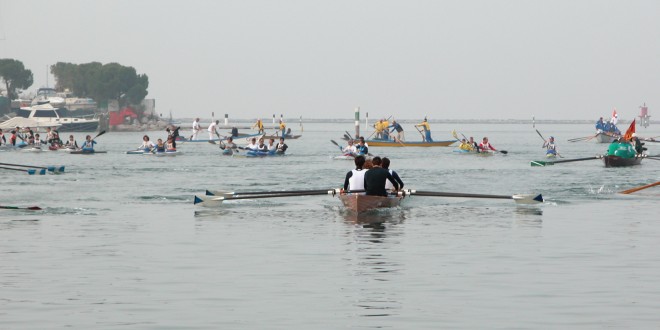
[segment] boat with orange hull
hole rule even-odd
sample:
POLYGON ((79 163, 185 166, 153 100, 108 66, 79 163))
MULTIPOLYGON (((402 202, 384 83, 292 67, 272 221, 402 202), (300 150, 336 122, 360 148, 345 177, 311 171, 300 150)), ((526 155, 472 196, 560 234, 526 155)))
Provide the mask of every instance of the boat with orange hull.
POLYGON ((339 198, 347 209, 356 213, 360 213, 374 209, 395 207, 399 206, 403 196, 378 196, 359 194, 343 194, 338 196, 339 198))

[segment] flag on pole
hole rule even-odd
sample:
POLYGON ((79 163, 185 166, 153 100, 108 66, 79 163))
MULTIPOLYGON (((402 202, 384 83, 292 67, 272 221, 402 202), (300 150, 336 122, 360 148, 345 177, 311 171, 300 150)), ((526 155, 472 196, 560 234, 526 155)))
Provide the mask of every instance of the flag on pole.
POLYGON ((635 119, 634 119, 627 130, 623 137, 623 140, 627 141, 631 141, 632 140, 632 136, 635 132, 635 119))

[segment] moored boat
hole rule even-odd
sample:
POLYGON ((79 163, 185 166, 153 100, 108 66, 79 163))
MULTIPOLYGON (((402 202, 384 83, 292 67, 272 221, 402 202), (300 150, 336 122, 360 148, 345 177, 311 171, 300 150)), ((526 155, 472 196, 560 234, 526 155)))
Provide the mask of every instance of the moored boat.
POLYGON ((60 126, 59 131, 97 131, 99 124, 99 118, 93 118, 65 117, 58 112, 61 109, 53 107, 50 103, 46 103, 21 108, 17 111, 17 117, 27 118, 36 121, 38 126, 47 127, 60 126))
POLYGON ((345 194, 339 195, 339 198, 347 209, 353 212, 358 213, 380 208, 390 208, 399 206, 403 197, 399 196, 376 196, 360 194, 345 194))

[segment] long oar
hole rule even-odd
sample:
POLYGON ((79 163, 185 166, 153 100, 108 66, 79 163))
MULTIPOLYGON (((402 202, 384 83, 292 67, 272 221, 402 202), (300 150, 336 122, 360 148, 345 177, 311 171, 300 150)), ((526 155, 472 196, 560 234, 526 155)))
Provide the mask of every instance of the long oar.
POLYGON ((98 137, 106 133, 106 131, 104 130, 100 132, 93 138, 91 139, 94 140, 98 137))
POLYGON ((592 156, 594 157, 589 157, 573 159, 561 160, 545 162, 547 161, 533 161, 531 162, 531 166, 540 166, 553 165, 559 163, 575 162, 580 161, 590 160, 599 159, 603 158, 603 156, 592 156))
POLYGON ((568 139, 569 142, 576 142, 588 140, 593 139, 597 134, 596 135, 592 135, 585 137, 574 138, 572 139, 568 139))
POLYGON ((633 188, 619 192, 622 194, 628 194, 651 187, 660 185, 660 181, 657 182, 634 188, 633 188))
POLYGON ((521 204, 530 204, 541 203, 544 201, 541 194, 527 194, 505 195, 494 195, 480 194, 460 193, 438 192, 428 191, 408 190, 404 190, 405 193, 411 195, 423 196, 438 197, 448 197, 471 198, 501 199, 513 199, 516 203, 521 204))
POLYGON ((41 169, 38 171, 35 169, 23 169, 8 167, 0 166, 0 169, 12 170, 17 171, 21 171, 26 172, 30 175, 34 175, 36 173, 43 175, 46 173, 46 169, 41 169))
POLYGON ((46 169, 51 172, 57 171, 60 172, 64 172, 65 166, 58 166, 60 167, 52 166, 45 167, 41 166, 33 166, 17 164, 4 163, 0 163, 0 165, 14 166, 17 167, 33 168, 46 169))
POLYGON ((325 190, 316 192, 296 193, 265 194, 257 195, 253 194, 251 195, 229 196, 194 196, 194 205, 200 204, 202 206, 219 206, 223 201, 230 200, 252 199, 269 198, 296 197, 302 196, 323 195, 333 195, 337 193, 338 189, 333 189, 331 190, 325 190))
POLYGON ((206 196, 222 196, 251 195, 267 195, 288 194, 292 194, 319 193, 323 192, 324 193, 335 189, 329 189, 304 190, 282 191, 264 191, 242 192, 237 192, 221 190, 206 190, 206 196))
POLYGON ((28 207, 7 206, 4 206, 0 205, 0 209, 6 209, 23 210, 42 210, 41 208, 36 206, 28 207))
POLYGON ((346 135, 349 139, 353 140, 353 138, 351 134, 347 131, 345 131, 346 135))

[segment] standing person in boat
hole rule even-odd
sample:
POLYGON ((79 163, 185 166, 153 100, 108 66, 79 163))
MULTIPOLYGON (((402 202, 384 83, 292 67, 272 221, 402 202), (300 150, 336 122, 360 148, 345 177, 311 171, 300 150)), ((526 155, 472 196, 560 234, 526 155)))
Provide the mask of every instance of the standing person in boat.
POLYGON ((497 151, 489 142, 488 138, 486 137, 484 137, 482 141, 483 142, 479 144, 479 149, 483 151, 484 150, 488 150, 497 151))
POLYGON ((69 138, 65 144, 65 147, 71 149, 75 149, 73 150, 79 149, 79 148, 76 141, 75 140, 73 135, 70 135, 69 138))
POLYGON ((557 154, 555 140, 553 136, 550 136, 548 141, 545 141, 542 147, 542 148, 546 148, 546 155, 552 155, 556 156, 557 154))
POLYGON ((424 141, 427 142, 433 142, 433 140, 431 137, 431 131, 430 126, 427 120, 427 118, 424 118, 423 122, 414 126, 418 127, 422 127, 425 134, 424 135, 424 141))
POLYGON ((284 154, 288 148, 288 146, 284 143, 285 139, 282 137, 281 136, 279 142, 276 146, 276 153, 280 154, 284 154))
POLYGON ((600 117, 600 118, 597 122, 595 126, 595 127, 597 130, 597 132, 601 132, 605 130, 605 124, 603 120, 603 117, 600 117))
POLYGON ((633 133, 632 136, 632 140, 631 142, 633 145, 637 154, 642 154, 645 150, 646 152, 647 148, 643 147, 645 143, 642 143, 638 137, 637 138, 636 133, 633 133))
POLYGON ((251 140, 251 143, 246 146, 246 149, 254 151, 257 151, 258 144, 256 142, 256 138, 253 137, 251 140))
POLYGON ((404 131, 401 125, 395 120, 393 120, 391 125, 387 129, 391 128, 393 129, 389 132, 392 133, 395 131, 397 132, 397 135, 395 140, 402 141, 404 141, 404 131))
POLYGON ((281 137, 285 137, 286 135, 286 125, 283 121, 283 119, 280 119, 279 122, 279 129, 281 132, 281 137))
POLYGON ((219 137, 219 134, 217 133, 217 129, 219 122, 219 120, 215 120, 217 121, 211 123, 208 128, 209 137, 209 141, 213 141, 217 134, 219 137))
POLYGON ((201 127, 199 121, 201 119, 197 118, 193 121, 192 126, 192 134, 190 138, 190 140, 197 140, 198 133, 201 131, 201 127))
POLYGON ((155 144, 151 141, 148 135, 144 135, 143 137, 143 141, 142 144, 136 149, 140 149, 146 152, 150 152, 151 151, 155 148, 155 144))
POLYGON ((381 196, 387 196, 388 194, 386 188, 386 181, 390 181, 394 187, 394 191, 399 191, 399 184, 390 173, 389 171, 381 167, 382 161, 380 157, 377 156, 372 158, 373 168, 368 170, 364 175, 364 190, 366 191, 366 195, 381 196))
POLYGON ((369 152, 367 147, 363 138, 360 138, 359 144, 354 148, 356 148, 356 152, 354 152, 358 155, 367 155, 369 152))
POLYGON ((363 169, 365 162, 365 157, 361 155, 355 157, 354 161, 356 168, 346 173, 343 189, 345 191, 364 190, 364 176, 367 171, 363 169))
POLYGON ((92 139, 91 135, 87 135, 85 141, 82 143, 81 148, 83 152, 93 152, 94 150, 94 145, 97 143, 92 139))
MULTIPOLYGON (((390 159, 386 157, 383 157, 381 163, 381 167, 389 171, 389 172, 395 180, 399 185, 399 189, 403 189, 404 185, 403 181, 402 180, 399 176, 396 171, 389 169, 390 163, 390 159)), ((392 190, 394 187, 391 182, 388 179, 386 182, 385 189, 388 190, 392 190)))
POLYGON ((256 120, 258 121, 250 128, 256 128, 258 129, 258 133, 263 134, 264 132, 264 128, 263 123, 261 119, 256 120))

